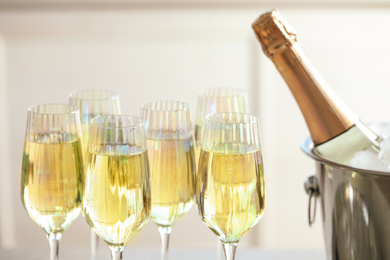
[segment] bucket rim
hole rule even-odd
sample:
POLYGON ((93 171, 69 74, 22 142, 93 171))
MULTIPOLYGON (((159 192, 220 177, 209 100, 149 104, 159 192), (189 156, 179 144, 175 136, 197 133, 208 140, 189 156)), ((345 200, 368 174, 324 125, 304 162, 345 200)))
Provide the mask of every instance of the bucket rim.
POLYGON ((347 165, 335 162, 322 157, 316 150, 314 147, 314 143, 310 137, 306 137, 301 143, 300 147, 302 151, 306 153, 308 156, 317 161, 324 164, 333 166, 334 167, 353 172, 357 172, 367 174, 373 175, 390 176, 390 172, 386 172, 373 170, 363 169, 357 168, 347 165))

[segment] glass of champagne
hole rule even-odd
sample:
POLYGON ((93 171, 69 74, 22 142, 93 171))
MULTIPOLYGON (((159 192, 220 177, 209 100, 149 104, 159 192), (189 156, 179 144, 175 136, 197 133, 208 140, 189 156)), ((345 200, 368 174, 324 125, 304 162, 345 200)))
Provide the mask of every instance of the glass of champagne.
POLYGON ((198 94, 197 109, 196 113, 195 128, 195 137, 197 152, 197 158, 199 158, 200 149, 202 140, 204 126, 205 120, 206 115, 216 113, 229 112, 248 113, 249 111, 246 91, 242 89, 228 88, 208 88, 201 90, 198 94))
POLYGON ((131 238, 135 236, 149 220, 151 207, 150 199, 149 168, 147 155, 145 127, 142 118, 130 116, 105 116, 92 119, 90 126, 90 133, 88 145, 88 157, 85 169, 86 178, 83 205, 83 212, 88 224, 110 247, 112 260, 120 260, 125 246, 131 238))
MULTIPOLYGON (((196 115, 195 128, 196 154, 195 156, 198 164, 205 120, 206 115, 214 113, 228 112, 249 113, 248 104, 247 94, 245 90, 241 89, 229 88, 208 88, 201 90, 198 94, 197 108, 196 115)), ((217 240, 217 260, 223 259, 223 249, 221 243, 217 240)))
POLYGON ((263 171, 263 163, 261 149, 258 118, 248 114, 232 113, 207 114, 200 156, 196 190, 196 199, 198 212, 202 220, 218 237, 222 242, 226 260, 234 260, 235 252, 239 239, 257 223, 263 215, 265 198, 265 189, 263 171))
POLYGON ((119 100, 119 96, 116 92, 108 90, 94 89, 86 89, 74 91, 69 94, 69 104, 78 107, 80 111, 80 118, 82 133, 82 139, 85 152, 86 150, 89 137, 89 130, 91 118, 92 119, 99 116, 112 115, 117 115, 121 114, 120 104, 119 100))
POLYGON ((147 134, 147 143, 149 159, 151 168, 150 181, 152 196, 151 202, 152 206, 151 219, 157 224, 161 239, 162 247, 162 260, 168 260, 168 252, 169 236, 171 232, 171 226, 192 208, 195 189, 194 179, 195 171, 194 152, 192 128, 190 117, 189 105, 183 102, 169 101, 156 101, 142 105, 141 110, 141 114, 145 122, 147 134))
MULTIPOLYGON (((99 116, 110 115, 117 115, 121 114, 119 96, 116 92, 108 90, 94 89, 86 89, 74 91, 69 94, 69 104, 78 107, 80 110, 80 117, 82 133, 82 139, 84 151, 84 156, 86 160, 87 157, 87 146, 89 135, 90 120, 95 117, 99 116)), ((94 260, 97 252, 98 241, 98 237, 92 229, 91 234, 91 252, 92 260, 94 260)))
POLYGON ((78 216, 81 210, 83 187, 83 158, 79 112, 77 107, 61 104, 45 104, 29 107, 23 155, 21 187, 21 196, 23 204, 31 218, 46 232, 50 248, 50 260, 58 260, 59 243, 62 234, 78 216))

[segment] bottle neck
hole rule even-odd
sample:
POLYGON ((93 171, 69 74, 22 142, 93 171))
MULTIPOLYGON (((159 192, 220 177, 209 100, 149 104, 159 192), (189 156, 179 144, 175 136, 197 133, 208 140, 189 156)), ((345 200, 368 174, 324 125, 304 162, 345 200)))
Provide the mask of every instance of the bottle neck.
POLYGON ((323 143, 341 134, 349 129, 359 121, 357 116, 348 108, 343 103, 328 86, 312 65, 302 50, 298 42, 296 42, 291 45, 283 47, 280 51, 276 52, 270 57, 289 87, 302 112, 314 143, 316 145, 323 143))

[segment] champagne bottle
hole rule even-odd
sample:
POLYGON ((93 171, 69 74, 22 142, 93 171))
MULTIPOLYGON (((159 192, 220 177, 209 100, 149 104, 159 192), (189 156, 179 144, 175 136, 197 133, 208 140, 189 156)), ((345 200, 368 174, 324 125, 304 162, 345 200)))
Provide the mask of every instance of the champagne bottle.
POLYGON ((325 158, 343 164, 348 164, 357 151, 374 148, 375 151, 379 146, 380 138, 361 122, 357 116, 343 103, 329 87, 312 65, 300 46, 295 33, 291 26, 287 23, 277 10, 272 10, 263 14, 254 22, 252 26, 265 54, 271 59, 289 87, 300 108, 310 132, 311 137, 318 152, 325 158))

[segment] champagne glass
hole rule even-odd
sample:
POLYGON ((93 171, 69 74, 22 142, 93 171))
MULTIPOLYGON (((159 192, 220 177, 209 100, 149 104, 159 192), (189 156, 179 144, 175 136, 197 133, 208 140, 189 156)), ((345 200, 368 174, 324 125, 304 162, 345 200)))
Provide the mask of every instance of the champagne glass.
POLYGON ((198 94, 197 108, 195 126, 195 137, 197 152, 196 158, 199 158, 200 149, 202 140, 205 118, 206 115, 214 113, 231 112, 248 113, 248 104, 246 91, 242 89, 228 88, 208 88, 200 91, 198 94))
POLYGON ((186 103, 171 101, 156 101, 142 105, 141 112, 146 124, 148 154, 151 167, 150 183, 152 192, 151 205, 152 203, 151 219, 157 224, 161 239, 162 249, 161 260, 168 260, 168 253, 169 237, 171 232, 171 228, 183 215, 189 211, 193 204, 193 199, 195 190, 194 179, 195 169, 193 138, 189 107, 186 103))
POLYGON ((117 115, 121 114, 120 104, 119 100, 119 96, 116 92, 108 90, 92 89, 86 89, 74 91, 69 94, 69 104, 78 107, 80 111, 80 117, 82 133, 82 139, 85 153, 86 152, 89 135, 90 120, 98 116, 113 115, 117 115))
POLYGON ((249 114, 233 113, 221 113, 207 115, 200 155, 198 176, 196 190, 196 199, 198 212, 202 220, 218 237, 222 242, 226 260, 233 260, 235 256, 235 250, 240 238, 256 224, 262 216, 264 209, 265 191, 263 171, 263 164, 260 141, 258 118, 249 114))
MULTIPOLYGON (((79 107, 80 111, 80 117, 82 133, 82 140, 84 149, 84 153, 85 159, 87 156, 87 146, 89 135, 90 120, 95 117, 99 116, 110 115, 117 115, 121 113, 120 109, 119 96, 116 92, 108 90, 92 89, 87 89, 83 90, 79 90, 69 93, 69 104, 79 107)), ((98 243, 98 237, 95 232, 91 229, 91 256, 92 260, 94 260, 96 255, 98 243)))
POLYGON ((150 216, 150 186, 148 181, 149 175, 149 169, 146 146, 145 126, 141 118, 130 116, 105 116, 92 119, 90 126, 90 135, 88 145, 88 157, 85 169, 86 173, 85 192, 83 202, 83 212, 88 224, 109 246, 113 260, 120 260, 125 246, 132 237, 137 234, 148 221, 150 216))
MULTIPOLYGON (((201 90, 198 94, 198 97, 196 119, 195 126, 196 155, 196 159, 198 163, 203 133, 205 119, 206 115, 213 113, 230 112, 248 113, 248 106, 247 95, 246 91, 242 89, 228 88, 209 88, 201 90)), ((221 244, 218 240, 217 247, 217 259, 223 259, 223 249, 221 244)))
POLYGON ((78 216, 81 210, 83 183, 83 160, 79 111, 77 107, 61 104, 44 104, 28 108, 28 114, 23 157, 21 185, 21 195, 24 206, 31 218, 46 232, 49 243, 51 260, 58 260, 59 243, 62 234, 78 216))

